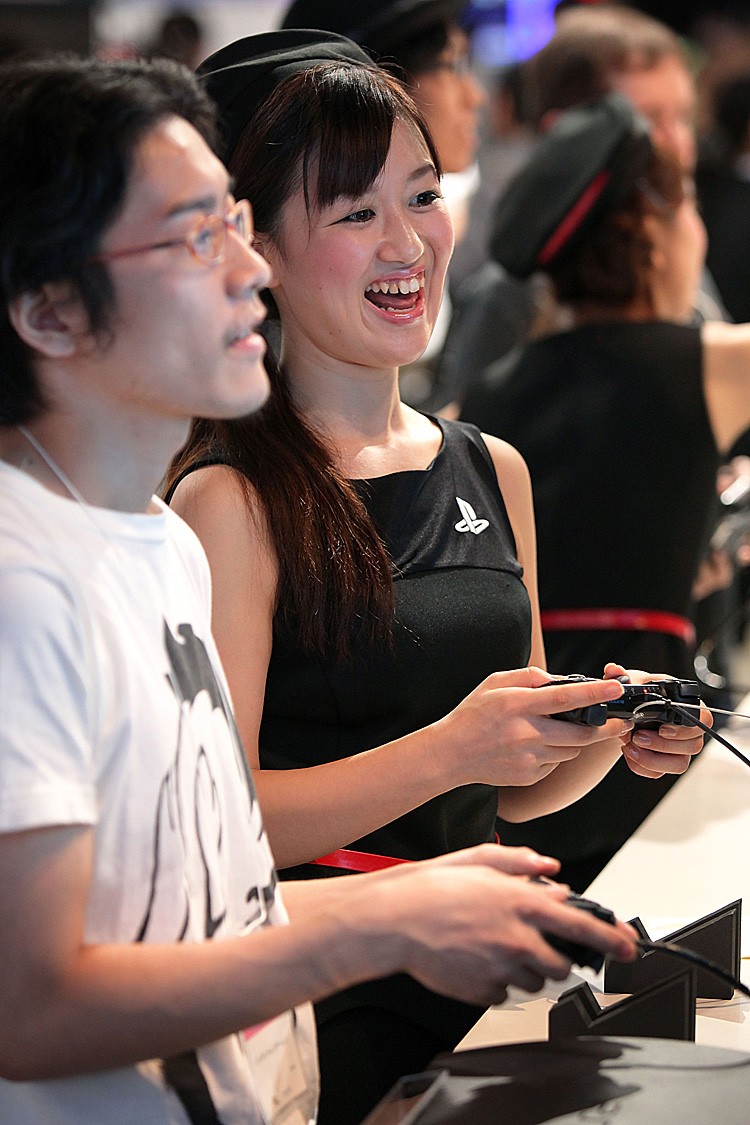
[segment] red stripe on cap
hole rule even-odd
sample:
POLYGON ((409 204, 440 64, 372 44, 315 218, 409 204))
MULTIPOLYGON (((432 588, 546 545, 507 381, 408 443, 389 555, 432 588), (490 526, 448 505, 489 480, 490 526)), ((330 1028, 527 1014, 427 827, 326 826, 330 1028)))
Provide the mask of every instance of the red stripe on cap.
POLYGON ((547 264, 562 248, 578 228, 600 196, 611 178, 611 173, 607 170, 602 170, 591 182, 558 225, 540 251, 537 256, 538 263, 542 265, 547 264))

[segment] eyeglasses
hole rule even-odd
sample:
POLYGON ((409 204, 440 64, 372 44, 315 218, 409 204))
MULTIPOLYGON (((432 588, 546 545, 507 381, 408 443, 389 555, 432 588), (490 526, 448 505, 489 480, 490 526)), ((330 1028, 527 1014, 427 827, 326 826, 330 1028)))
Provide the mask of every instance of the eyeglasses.
POLYGON ((234 204, 225 216, 209 215, 202 218, 196 224, 184 237, 136 247, 102 252, 88 258, 85 264, 98 264, 159 249, 181 246, 185 246, 197 261, 206 265, 213 265, 221 263, 225 256, 228 232, 233 230, 243 243, 250 245, 252 238, 252 232, 250 206, 247 200, 241 199, 234 204))
POLYGON ((469 54, 460 53, 447 58, 439 58, 420 69, 420 73, 429 73, 439 71, 443 71, 451 73, 460 78, 467 78, 473 75, 472 63, 469 54))

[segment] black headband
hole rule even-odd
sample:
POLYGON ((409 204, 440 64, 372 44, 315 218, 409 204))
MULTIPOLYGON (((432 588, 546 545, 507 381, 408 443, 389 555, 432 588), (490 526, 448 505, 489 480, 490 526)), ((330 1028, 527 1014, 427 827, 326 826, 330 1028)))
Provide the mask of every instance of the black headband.
POLYGON ((339 34, 313 30, 283 30, 245 37, 222 48, 207 58, 199 67, 197 72, 204 82, 207 91, 217 106, 224 145, 222 155, 225 161, 231 156, 246 124, 275 88, 290 76, 323 62, 337 61, 372 66, 372 60, 359 46, 339 34))

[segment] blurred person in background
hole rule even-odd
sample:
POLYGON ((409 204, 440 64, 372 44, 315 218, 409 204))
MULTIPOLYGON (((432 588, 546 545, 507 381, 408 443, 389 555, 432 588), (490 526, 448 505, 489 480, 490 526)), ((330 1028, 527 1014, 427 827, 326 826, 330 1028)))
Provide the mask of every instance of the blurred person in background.
MULTIPOLYGON (((533 126, 544 132, 563 110, 578 106, 614 90, 623 94, 650 123, 656 144, 672 154, 687 174, 694 174, 697 151, 694 122, 696 102, 695 84, 681 40, 669 27, 623 4, 569 6, 559 13, 553 38, 525 64, 526 101, 533 126)), ((484 284, 470 287, 460 302, 455 324, 450 325, 445 350, 438 367, 440 389, 431 406, 454 414, 479 373, 475 357, 498 359, 516 343, 549 330, 557 315, 563 325, 566 311, 552 308, 539 278, 529 282, 532 293, 519 289, 516 280, 503 285, 490 276, 484 284), (506 330, 510 313, 498 307, 506 301, 519 308, 518 323, 527 334, 511 341, 506 330)), ((696 294, 693 314, 697 322, 729 319, 714 282, 704 267, 696 294)))
MULTIPOLYGON (((614 90, 624 95, 650 124, 655 145, 674 156, 688 176, 695 173, 697 154, 696 123, 697 96, 695 80, 682 40, 666 25, 624 4, 571 7, 559 14, 553 39, 528 62, 529 100, 532 116, 542 130, 562 111, 614 90)), ((696 298, 695 314, 702 320, 728 319, 713 280, 704 268, 696 298)))
MULTIPOLYGON (((510 273, 522 279, 541 269, 549 278, 559 303, 567 308, 571 327, 530 341, 490 367, 467 396, 461 417, 513 443, 527 462, 533 483, 538 542, 540 605, 549 667, 559 674, 596 674, 605 652, 631 667, 657 668, 667 674, 691 678, 695 633, 692 617, 693 582, 713 527, 719 459, 750 423, 750 327, 716 323, 690 323, 706 248, 705 230, 697 213, 692 183, 674 156, 652 143, 648 124, 621 95, 611 95, 559 116, 526 165, 498 201, 492 233, 492 252, 510 273)), ((578 890, 585 887, 667 790, 667 779, 646 788, 616 768, 575 807, 523 826, 501 825, 501 839, 555 839, 562 853, 564 875, 578 890)))
MULTIPOLYGON (((675 158, 688 178, 695 175, 698 148, 696 130, 697 84, 687 44, 666 24, 624 4, 574 5, 559 13, 553 38, 529 61, 527 70, 529 102, 532 118, 542 130, 554 122, 560 112, 612 91, 620 92, 649 123, 655 145, 675 158)), ((697 569, 693 594, 693 614, 697 629, 697 643, 711 645, 714 669, 725 679, 730 678, 730 636, 726 625, 738 608, 733 561, 723 552, 713 549, 710 544, 697 569)), ((731 320, 713 276, 704 261, 689 318, 694 324, 731 320)), ((731 695, 722 688, 714 693, 713 700, 720 707, 731 707, 731 695)), ((722 455, 731 460, 732 450, 723 449, 722 455)), ((542 333, 549 325, 540 323, 542 333)), ((716 690, 706 685, 709 694, 716 690)))
POLYGON ((436 145, 444 173, 462 173, 475 161, 479 140, 479 112, 486 98, 483 88, 472 72, 469 38, 459 20, 468 0, 384 0, 374 5, 367 0, 294 0, 282 20, 281 28, 310 28, 332 31, 345 36, 362 46, 378 64, 405 81, 427 124, 436 145))
POLYGON ((715 93, 715 124, 707 156, 699 162, 696 180, 703 218, 709 237, 708 263, 729 312, 735 321, 750 321, 750 256, 747 251, 750 244, 750 72, 732 79, 715 93))
POLYGON ((204 28, 197 18, 187 11, 176 10, 167 14, 159 24, 153 39, 144 51, 145 58, 167 58, 180 63, 194 70, 204 56, 204 28))

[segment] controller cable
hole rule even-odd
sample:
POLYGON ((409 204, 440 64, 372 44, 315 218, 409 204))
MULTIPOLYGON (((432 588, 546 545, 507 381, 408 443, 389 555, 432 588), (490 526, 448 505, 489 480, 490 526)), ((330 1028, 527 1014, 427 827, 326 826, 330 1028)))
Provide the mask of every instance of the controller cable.
POLYGON ((636 942, 637 947, 645 952, 658 951, 687 960, 722 979, 749 998, 750 998, 750 988, 721 966, 690 949, 671 942, 656 942, 640 938, 636 942))
MULTIPOLYGON (((721 734, 701 721, 689 708, 699 710, 701 705, 697 704, 678 704, 670 700, 669 704, 670 708, 690 721, 690 725, 695 725, 725 747, 746 765, 750 768, 750 759, 721 734)), ((647 709, 653 705, 649 701, 636 706, 633 710, 634 715, 641 713, 647 714, 647 709)), ((729 715, 735 715, 738 713, 725 711, 715 708, 706 708, 713 713, 719 713, 729 715)), ((654 694, 652 702, 662 704, 664 700, 662 696, 654 694)), ((750 716, 739 715, 740 718, 750 718, 750 716)))
MULTIPOLYGON (((722 979, 750 999, 750 988, 722 967, 692 950, 669 942, 654 942, 640 937, 635 944, 644 952, 659 951, 691 962, 722 979)), ((681 705, 670 701, 670 707, 679 714, 690 720, 691 725, 696 725, 728 749, 745 764, 750 767, 750 759, 720 734, 697 718, 688 708, 699 709, 700 705, 696 704, 681 705)), ((634 708, 633 715, 646 711, 651 704, 643 703, 634 708)), ((660 704, 664 702, 661 696, 653 695, 653 701, 660 704)), ((719 713, 733 715, 737 713, 723 711, 719 713)), ((750 716, 742 715, 738 717, 750 719, 750 716)), ((707 708, 713 712, 720 709, 707 708)))

